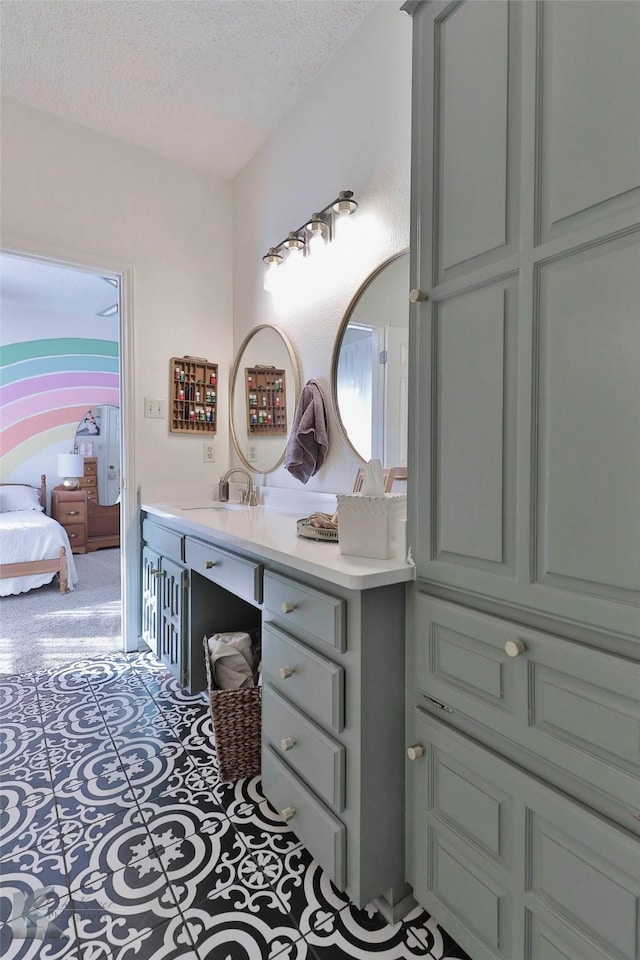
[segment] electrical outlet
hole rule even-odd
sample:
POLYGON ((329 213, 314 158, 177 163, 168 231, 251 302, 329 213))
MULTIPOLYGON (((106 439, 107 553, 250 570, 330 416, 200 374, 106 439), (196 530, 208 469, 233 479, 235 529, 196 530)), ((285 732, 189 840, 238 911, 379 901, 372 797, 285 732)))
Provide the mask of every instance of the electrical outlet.
POLYGON ((145 418, 151 418, 162 419, 166 418, 166 401, 161 399, 147 398, 145 396, 144 403, 144 414, 145 418))
POLYGON ((257 458, 256 446, 249 445, 247 449, 247 460, 250 462, 255 462, 257 458))
POLYGON ((215 453, 214 444, 210 443, 205 443, 203 447, 203 459, 205 463, 211 463, 215 462, 215 453))

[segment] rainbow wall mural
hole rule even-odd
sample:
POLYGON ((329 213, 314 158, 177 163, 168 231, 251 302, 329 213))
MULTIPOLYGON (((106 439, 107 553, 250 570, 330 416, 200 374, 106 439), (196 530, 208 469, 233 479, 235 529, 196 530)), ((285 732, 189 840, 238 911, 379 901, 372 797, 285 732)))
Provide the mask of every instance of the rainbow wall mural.
POLYGON ((119 404, 119 373, 118 342, 113 340, 66 337, 15 342, 2 347, 0 362, 0 476, 5 479, 19 479, 33 483, 33 472, 38 470, 37 457, 45 451, 73 441, 77 425, 89 409, 100 404, 119 404), (32 464, 29 469, 29 476, 24 476, 24 469, 28 461, 32 464))

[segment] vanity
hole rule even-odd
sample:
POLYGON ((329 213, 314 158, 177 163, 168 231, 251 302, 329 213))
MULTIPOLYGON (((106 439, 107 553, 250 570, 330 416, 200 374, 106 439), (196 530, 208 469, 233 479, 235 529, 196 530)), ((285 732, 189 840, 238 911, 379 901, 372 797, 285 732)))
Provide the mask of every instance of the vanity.
POLYGON ((206 689, 202 644, 204 634, 262 627, 263 696, 262 705, 262 774, 264 793, 334 882, 359 908, 374 900, 388 920, 397 921, 413 903, 404 875, 404 678, 405 584, 414 578, 414 567, 401 560, 379 560, 342 556, 336 543, 316 543, 296 536, 297 511, 211 502, 200 504, 144 503, 142 507, 142 637, 191 694, 206 689))

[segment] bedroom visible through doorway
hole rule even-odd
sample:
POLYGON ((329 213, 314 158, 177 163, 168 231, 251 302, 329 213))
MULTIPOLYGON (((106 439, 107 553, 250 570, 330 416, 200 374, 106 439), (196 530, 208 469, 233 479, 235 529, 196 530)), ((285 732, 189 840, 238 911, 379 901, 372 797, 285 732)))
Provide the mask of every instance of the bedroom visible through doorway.
MULTIPOLYGON (((72 647, 80 638, 82 620, 86 626, 88 656, 92 637, 101 643, 107 634, 113 651, 113 634, 117 632, 119 648, 123 650, 120 545, 120 509, 123 450, 122 385, 121 381, 122 295, 120 274, 105 270, 87 268, 21 253, 3 251, 0 255, 0 303, 2 311, 0 393, 3 414, 0 435, 0 482, 39 485, 42 473, 47 477, 47 512, 62 512, 52 501, 52 491, 61 484, 58 455, 80 453, 84 468, 78 480, 80 504, 69 504, 82 524, 56 517, 69 532, 76 567, 85 569, 85 587, 103 577, 102 590, 109 582, 113 592, 108 601, 96 593, 96 616, 93 623, 80 611, 90 602, 84 589, 70 592, 61 611, 51 610, 49 629, 45 626, 47 607, 42 591, 51 589, 55 606, 55 589, 45 587, 30 592, 42 596, 40 627, 50 634, 51 652, 63 639, 60 623, 66 621, 72 647), (101 629, 99 611, 107 602, 109 629, 101 629), (120 622, 114 631, 114 614, 120 622), (73 599, 79 602, 74 614, 73 599)), ((3 598, 3 614, 9 614, 7 601, 25 600, 25 608, 35 603, 26 592, 15 597, 3 598)), ((7 618, 3 615, 2 638, 7 618)))

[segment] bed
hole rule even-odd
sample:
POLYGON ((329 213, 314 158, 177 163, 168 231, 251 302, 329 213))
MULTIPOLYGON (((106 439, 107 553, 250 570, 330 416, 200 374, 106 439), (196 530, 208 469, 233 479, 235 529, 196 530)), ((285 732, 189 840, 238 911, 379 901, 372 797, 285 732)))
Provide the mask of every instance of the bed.
POLYGON ((44 512, 46 501, 46 477, 42 475, 40 488, 25 484, 0 484, 0 597, 23 593, 52 581, 55 576, 59 576, 61 593, 67 593, 79 581, 67 533, 63 527, 44 512))

